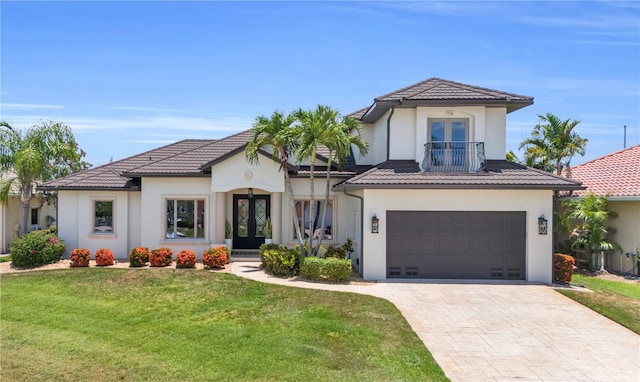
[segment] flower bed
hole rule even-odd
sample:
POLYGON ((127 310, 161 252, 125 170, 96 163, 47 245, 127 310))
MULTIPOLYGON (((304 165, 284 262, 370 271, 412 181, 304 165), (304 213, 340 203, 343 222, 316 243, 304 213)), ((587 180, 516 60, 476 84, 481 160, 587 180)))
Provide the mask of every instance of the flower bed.
POLYGON ((70 259, 70 267, 87 267, 89 266, 91 254, 89 250, 84 248, 77 248, 71 251, 69 259, 70 259))
POLYGON ((176 264, 176 268, 195 268, 196 262, 196 253, 192 250, 184 250, 177 253, 176 264))
POLYGON ((114 256, 111 250, 104 248, 99 248, 95 253, 96 266, 109 266, 114 264, 114 256))
POLYGON ((172 261, 172 256, 173 254, 171 248, 160 247, 162 248, 155 249, 150 252, 149 258, 149 262, 152 267, 163 267, 171 265, 172 261))
POLYGON ((202 261, 204 266, 210 268, 223 268, 228 261, 229 255, 228 248, 225 246, 217 246, 205 250, 202 257, 202 261))

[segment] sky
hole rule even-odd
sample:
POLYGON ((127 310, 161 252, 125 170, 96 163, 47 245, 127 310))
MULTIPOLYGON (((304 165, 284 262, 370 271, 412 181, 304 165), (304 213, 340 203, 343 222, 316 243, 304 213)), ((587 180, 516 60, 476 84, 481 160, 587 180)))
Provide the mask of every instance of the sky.
POLYGON ((624 128, 626 124, 626 147, 640 144, 640 1, 573 1, 467 1, 429 1, 227 2, 74 1, 54 2, 0 1, 0 119, 23 131, 42 120, 52 120, 70 125, 87 161, 97 166, 186 138, 217 139, 249 128, 257 116, 326 104, 346 115, 372 103, 374 98, 431 77, 435 77, 535 97, 533 105, 507 115, 507 148, 522 157, 519 143, 530 135, 541 114, 552 113, 563 119, 581 120, 575 131, 588 140, 586 155, 573 158, 573 166, 624 148, 624 128))

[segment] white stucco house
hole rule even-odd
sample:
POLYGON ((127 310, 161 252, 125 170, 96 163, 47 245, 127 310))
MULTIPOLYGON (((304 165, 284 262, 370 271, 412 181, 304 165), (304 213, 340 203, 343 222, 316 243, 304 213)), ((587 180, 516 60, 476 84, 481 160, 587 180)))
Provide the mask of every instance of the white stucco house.
POLYGON ((615 212, 618 216, 607 221, 607 227, 611 227, 613 233, 612 238, 623 248, 621 253, 612 252, 607 254, 604 265, 607 270, 623 273, 632 273, 637 272, 637 257, 640 244, 640 144, 611 153, 602 157, 571 167, 571 178, 580 181, 587 189, 571 192, 571 197, 581 197, 588 191, 606 197, 609 210, 615 212))
MULTIPOLYGON (((340 244, 352 237, 356 243, 353 264, 365 279, 426 278, 506 279, 550 283, 552 279, 552 235, 541 233, 541 222, 551 234, 553 190, 578 190, 581 183, 505 161, 507 115, 533 103, 533 98, 436 78, 432 78, 374 99, 373 104, 349 115, 361 121, 364 137, 370 146, 367 156, 352 158, 351 164, 334 175, 324 244, 340 244), (372 228, 373 216, 379 219, 377 233, 372 228)), ((212 245, 224 243, 224 225, 227 220, 234 226, 233 248, 255 249, 264 242, 263 227, 267 216, 273 221, 273 242, 296 245, 291 213, 301 216, 308 212, 308 166, 291 164, 290 169, 296 202, 295 212, 290 208, 278 165, 265 155, 256 166, 245 161, 244 149, 251 134, 247 131, 218 140, 185 140, 47 183, 41 189, 57 191, 59 200, 58 229, 69 248, 85 247, 93 251, 100 247, 109 247, 118 257, 125 257, 129 250, 140 245, 152 248, 167 246, 175 250, 192 249, 199 253, 212 245)), ((321 190, 325 180, 320 179, 315 190, 321 190)))

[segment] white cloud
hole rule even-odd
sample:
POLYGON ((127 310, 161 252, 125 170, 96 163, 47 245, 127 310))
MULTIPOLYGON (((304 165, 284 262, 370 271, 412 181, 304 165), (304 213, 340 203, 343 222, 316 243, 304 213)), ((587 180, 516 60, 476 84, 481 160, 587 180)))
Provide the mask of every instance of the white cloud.
POLYGON ((28 110, 51 109, 63 109, 64 107, 63 105, 43 104, 16 103, 1 103, 0 108, 3 110, 28 110))

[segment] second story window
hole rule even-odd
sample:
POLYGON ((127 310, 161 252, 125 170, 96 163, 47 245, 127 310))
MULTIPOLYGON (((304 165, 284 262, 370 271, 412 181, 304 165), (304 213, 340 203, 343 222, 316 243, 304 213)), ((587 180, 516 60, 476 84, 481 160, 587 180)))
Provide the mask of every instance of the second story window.
POLYGON ((469 123, 468 119, 431 119, 428 121, 429 131, 428 130, 429 138, 428 140, 431 144, 431 166, 464 166, 466 162, 467 150, 466 144, 469 140, 469 123))

